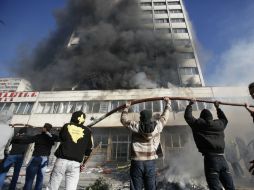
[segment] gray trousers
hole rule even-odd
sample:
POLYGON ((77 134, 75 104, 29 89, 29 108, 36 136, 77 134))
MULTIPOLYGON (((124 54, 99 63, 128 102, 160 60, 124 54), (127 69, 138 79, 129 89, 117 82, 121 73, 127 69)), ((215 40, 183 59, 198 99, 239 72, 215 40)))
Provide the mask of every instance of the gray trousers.
POLYGON ((76 190, 79 181, 80 169, 80 163, 75 161, 66 160, 66 159, 57 158, 52 172, 51 175, 47 189, 48 190, 58 190, 60 186, 63 176, 65 176, 65 189, 68 190, 76 190))

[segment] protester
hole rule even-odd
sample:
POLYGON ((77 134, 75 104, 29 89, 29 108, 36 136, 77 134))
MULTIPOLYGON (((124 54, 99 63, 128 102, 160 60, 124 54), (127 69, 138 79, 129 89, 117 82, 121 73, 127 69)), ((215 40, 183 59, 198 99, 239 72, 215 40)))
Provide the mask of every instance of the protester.
POLYGON ((213 190, 217 190, 221 189, 221 183, 226 190, 233 190, 235 189, 232 177, 229 171, 229 168, 225 159, 224 156, 225 143, 224 138, 224 131, 228 122, 228 121, 222 110, 219 107, 219 102, 215 102, 214 104, 217 112, 218 118, 217 120, 213 120, 212 114, 208 109, 203 109, 201 113, 199 118, 197 120, 192 114, 192 105, 194 104, 194 100, 189 102, 189 104, 186 108, 184 117, 186 121, 192 130, 194 140, 199 151, 204 157, 204 167, 206 179, 209 189, 213 190))
MULTIPOLYGON (((249 92, 252 98, 254 99, 254 82, 250 84, 249 85, 249 92)), ((246 108, 249 112, 253 118, 253 123, 254 121, 254 109, 251 109, 246 102, 245 106, 246 108)))
POLYGON ((58 139, 58 137, 57 136, 50 133, 51 129, 52 129, 52 125, 48 123, 44 123, 46 124, 43 126, 41 134, 36 135, 31 137, 15 137, 12 142, 15 143, 35 143, 34 148, 33 154, 31 159, 26 170, 26 175, 25 184, 23 189, 26 190, 31 190, 33 185, 33 182, 36 175, 36 183, 34 189, 37 190, 41 190, 43 185, 43 181, 46 170, 49 154, 50 156, 51 149, 54 144, 58 139))
POLYGON ((47 189, 51 190, 55 190, 59 189, 63 176, 65 176, 65 185, 67 190, 76 190, 78 184, 80 172, 80 163, 83 161, 84 155, 86 160, 90 154, 92 150, 93 145, 92 140, 91 130, 87 127, 83 126, 86 115, 82 111, 78 111, 73 113, 70 123, 65 124, 60 131, 59 136, 61 143, 56 151, 55 155, 57 159, 54 166, 47 189))
POLYGON ((14 134, 14 128, 13 128, 9 126, 13 115, 12 114, 10 111, 4 111, 0 112, 0 126, 1 130, 0 137, 0 163, 2 163, 5 154, 5 150, 8 149, 12 138, 14 134))
POLYGON ((145 190, 156 190, 156 159, 160 156, 162 156, 162 150, 160 144, 160 134, 168 119, 169 115, 169 110, 171 107, 170 101, 168 98, 164 98, 166 105, 162 114, 158 120, 152 121, 152 110, 144 110, 140 112, 140 120, 139 122, 131 120, 128 120, 128 111, 131 104, 126 102, 126 107, 123 111, 121 117, 121 123, 132 132, 131 152, 130 185, 130 190, 142 190, 144 185, 145 190))
MULTIPOLYGON (((2 189, 6 175, 11 167, 14 165, 14 170, 11 182, 9 188, 9 190, 15 190, 19 175, 23 162, 24 156, 28 147, 28 145, 26 144, 15 143, 11 142, 11 146, 12 146, 11 150, 9 154, 4 161, 0 172, 0 189, 2 189)), ((24 127, 20 129, 16 135, 16 137, 22 137, 26 135, 27 131, 27 127, 24 127)))
MULTIPOLYGON (((254 99, 254 82, 250 84, 249 85, 249 92, 252 98, 254 99)), ((248 110, 251 115, 253 119, 253 123, 254 121, 254 109, 251 109, 246 102, 245 106, 246 104, 246 109, 248 110)), ((253 173, 251 174, 254 175, 254 169, 253 171, 254 167, 254 160, 253 160, 249 162, 251 163, 251 165, 249 169, 249 172, 253 173)))

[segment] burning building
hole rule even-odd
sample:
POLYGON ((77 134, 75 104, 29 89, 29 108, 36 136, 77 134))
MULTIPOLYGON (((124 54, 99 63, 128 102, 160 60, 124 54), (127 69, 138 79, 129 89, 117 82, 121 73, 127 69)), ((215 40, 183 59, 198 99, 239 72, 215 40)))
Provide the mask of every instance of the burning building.
POLYGON ((114 0, 105 2, 97 0, 76 0, 74 1, 69 1, 65 8, 56 13, 57 25, 57 29, 45 40, 38 45, 31 56, 22 55, 19 60, 16 70, 18 75, 23 77, 31 81, 35 89, 40 90, 64 89, 91 90, 135 89, 144 88, 156 88, 176 86, 205 86, 196 51, 191 28, 185 8, 182 0, 143 0, 139 1, 135 0, 114 0))

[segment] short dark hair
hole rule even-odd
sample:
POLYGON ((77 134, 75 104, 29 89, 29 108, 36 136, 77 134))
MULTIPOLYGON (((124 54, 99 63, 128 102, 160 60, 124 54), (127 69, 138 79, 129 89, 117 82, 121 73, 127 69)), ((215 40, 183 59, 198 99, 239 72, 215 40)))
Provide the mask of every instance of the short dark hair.
POLYGON ((254 88, 254 82, 253 82, 249 84, 249 89, 254 88))
POLYGON ((52 125, 48 123, 45 123, 43 127, 44 128, 49 132, 52 128, 52 125))

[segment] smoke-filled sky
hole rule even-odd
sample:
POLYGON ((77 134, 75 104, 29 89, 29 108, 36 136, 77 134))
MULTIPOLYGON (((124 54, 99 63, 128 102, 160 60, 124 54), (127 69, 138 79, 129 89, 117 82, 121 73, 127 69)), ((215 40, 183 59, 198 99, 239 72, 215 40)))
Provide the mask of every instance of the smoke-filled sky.
MULTIPOLYGON (((212 1, 194 0, 185 0, 186 7, 189 13, 198 41, 198 47, 205 80, 207 85, 227 85, 244 84, 248 83, 253 79, 254 65, 252 61, 254 57, 253 51, 254 47, 254 26, 250 18, 253 18, 254 14, 253 10, 254 6, 254 2, 251 0, 238 1, 240 0, 221 1, 217 0, 212 1)), ((31 50, 38 46, 38 43, 52 35, 56 30, 56 18, 63 16, 54 10, 64 7, 67 1, 62 0, 52 1, 48 0, 38 1, 26 0, 25 2, 16 0, 9 1, 3 0, 0 3, 0 37, 1 41, 0 46, 0 76, 14 76, 13 70, 8 69, 16 62, 18 56, 26 54, 31 50)), ((137 68, 135 77, 147 77, 137 68)))

